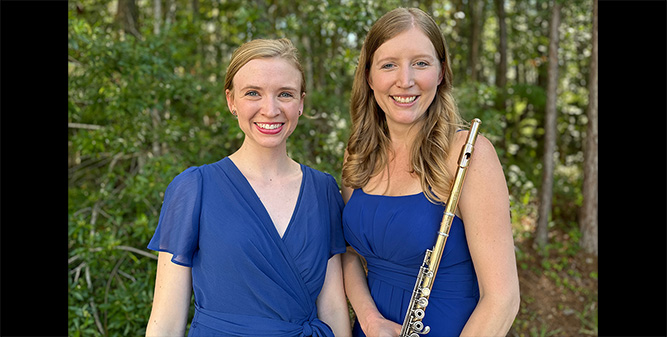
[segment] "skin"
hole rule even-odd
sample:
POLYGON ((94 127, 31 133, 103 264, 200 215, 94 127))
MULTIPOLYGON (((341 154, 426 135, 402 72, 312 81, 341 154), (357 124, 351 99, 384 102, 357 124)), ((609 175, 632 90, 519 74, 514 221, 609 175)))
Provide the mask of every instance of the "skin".
MULTIPOLYGON (((504 336, 508 331, 519 309, 519 287, 509 213, 509 196, 503 172, 493 145, 484 137, 479 134, 465 180, 464 191, 460 197, 457 212, 464 222, 468 245, 478 279, 481 298, 463 330, 461 336, 504 336)), ((426 111, 435 94, 435 89, 442 79, 441 65, 426 62, 431 59, 436 59, 434 47, 423 32, 413 28, 390 39, 378 48, 373 58, 368 80, 380 107, 386 112, 393 153, 385 170, 373 177, 363 189, 366 193, 396 196, 422 192, 419 178, 410 172, 410 146, 414 143, 418 117, 426 111), (400 96, 405 101, 405 95, 418 98, 410 104, 399 103, 391 96, 400 96), (388 59, 390 66, 384 67, 388 59)), ((353 250, 344 254, 342 258, 346 293, 356 313, 362 328, 368 336, 399 336, 402 322, 392 322, 384 318, 378 311, 370 294, 364 272, 357 254, 353 250)), ((459 153, 467 138, 467 132, 457 132, 452 142, 452 150, 446 161, 448 170, 454 177, 459 153)), ((343 197, 346 204, 354 190, 343 185, 343 197)))
POLYGON ((278 58, 253 59, 245 64, 235 75, 233 81, 233 91, 225 90, 229 110, 237 112, 239 126, 244 133, 245 137, 241 150, 249 149, 264 153, 269 153, 279 157, 286 157, 286 141, 297 126, 300 113, 303 109, 305 93, 300 93, 300 72, 288 62, 278 58), (263 127, 270 125, 272 129, 278 125, 277 129, 269 130, 263 127))
POLYGON ((442 68, 434 48, 429 39, 418 28, 412 28, 383 43, 375 52, 372 60, 368 77, 368 83, 379 106, 385 113, 390 129, 403 133, 403 130, 412 126, 417 118, 423 115, 435 97, 437 87, 441 82, 443 77, 442 68))
MULTIPOLYGON (((279 58, 268 58, 251 60, 238 71, 233 80, 233 91, 227 90, 226 95, 229 109, 237 113, 239 125, 245 136, 242 146, 229 157, 248 180, 267 210, 280 236, 285 233, 297 200, 302 177, 301 166, 286 155, 286 140, 296 127, 303 108, 305 93, 300 93, 300 73, 293 65, 279 58)), ((152 311, 146 331, 146 336, 184 336, 192 293, 191 268, 171 263, 172 254, 160 251, 158 258, 158 266, 152 311)), ((319 318, 330 326, 336 336, 351 336, 348 310, 344 291, 340 254, 329 258, 323 287, 316 301, 319 318)))

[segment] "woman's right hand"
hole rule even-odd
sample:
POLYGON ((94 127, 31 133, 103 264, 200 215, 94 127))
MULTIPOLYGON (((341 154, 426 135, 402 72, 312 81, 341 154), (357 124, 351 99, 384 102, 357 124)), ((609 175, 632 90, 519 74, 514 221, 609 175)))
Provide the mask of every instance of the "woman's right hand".
POLYGON ((365 272, 358 254, 352 247, 348 247, 348 251, 342 254, 342 260, 345 288, 346 294, 354 310, 357 315, 357 319, 364 333, 370 337, 396 337, 400 335, 402 326, 385 318, 378 310, 369 291, 365 272))
POLYGON ((378 317, 367 323, 366 327, 362 326, 362 329, 367 336, 388 337, 395 337, 399 336, 401 331, 402 327, 401 325, 387 319, 383 317, 378 317))

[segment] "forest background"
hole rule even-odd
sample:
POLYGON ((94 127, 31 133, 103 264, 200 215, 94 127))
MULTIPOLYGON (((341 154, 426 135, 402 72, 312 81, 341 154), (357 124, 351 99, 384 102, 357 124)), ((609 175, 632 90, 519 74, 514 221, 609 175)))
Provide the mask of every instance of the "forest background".
MULTIPOLYGON (((143 335, 152 303, 157 254, 145 248, 156 228, 164 192, 170 181, 186 168, 214 162, 238 149, 244 136, 226 107, 223 88, 224 72, 234 49, 250 39, 288 37, 300 50, 307 77, 307 95, 304 117, 287 144, 291 158, 332 175, 340 182, 341 160, 349 132, 349 93, 360 47, 372 22, 394 7, 419 7, 434 16, 447 40, 454 77, 454 94, 464 119, 482 118, 482 133, 494 143, 504 169, 511 197, 512 222, 522 294, 521 309, 510 332, 510 336, 597 335, 597 242, 583 250, 584 166, 589 119, 597 130, 597 73, 590 82, 593 47, 594 1, 526 0, 378 1, 275 0, 271 1, 129 0, 81 0, 68 2, 68 259, 69 268, 68 329, 71 336, 143 335), (544 241, 536 239, 542 221, 544 241), (540 205, 548 205, 546 215, 540 215, 540 205), (594 111, 588 102, 594 96, 594 111)), ((598 228, 596 217, 588 227, 598 228)))

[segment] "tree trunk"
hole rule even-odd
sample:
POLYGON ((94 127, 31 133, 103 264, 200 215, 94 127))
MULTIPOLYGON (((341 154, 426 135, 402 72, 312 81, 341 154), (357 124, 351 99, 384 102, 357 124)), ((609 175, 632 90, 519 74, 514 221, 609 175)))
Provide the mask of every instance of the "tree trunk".
POLYGON ((478 70, 479 66, 481 36, 482 34, 483 10, 484 2, 480 0, 469 0, 469 5, 471 16, 471 34, 469 58, 470 76, 471 81, 475 82, 479 80, 478 70))
MULTIPOLYGON (((453 37, 447 37, 448 46, 450 47, 454 36, 460 36, 460 41, 456 44, 464 44, 469 34, 466 31, 468 25, 465 24, 465 19, 461 19, 458 13, 462 12, 466 13, 465 6, 461 0, 452 0, 453 14, 454 25, 452 28, 453 33, 450 35, 453 37)), ((455 77, 458 82, 454 85, 458 85, 465 77, 468 59, 452 57, 450 60, 451 66, 455 74, 461 74, 455 77)))
POLYGON ((161 0, 154 0, 153 3, 153 15, 154 13, 153 31, 154 35, 159 35, 160 33, 162 17, 162 11, 161 0))
POLYGON ((538 221, 536 231, 535 243, 540 248, 544 248, 548 240, 548 223, 552 206, 553 173, 555 164, 554 159, 554 155, 556 144, 556 119, 557 113, 556 108, 558 81, 558 54, 559 32, 561 5, 555 0, 552 9, 549 33, 550 40, 548 54, 548 69, 547 98, 545 116, 545 133, 542 184, 540 195, 540 204, 538 212, 538 221))
POLYGON ((305 52, 302 56, 302 59, 305 67, 304 71, 309 76, 306 76, 306 91, 309 95, 313 95, 314 91, 314 83, 313 74, 314 70, 313 61, 313 55, 310 37, 305 35, 301 37, 302 44, 305 52))
POLYGON ((200 7, 199 0, 192 0, 191 3, 192 10, 193 16, 193 21, 196 22, 198 21, 200 15, 199 10, 200 12, 200 7))
MULTIPOLYGON (((507 90, 506 86, 507 82, 507 30, 505 10, 504 8, 505 0, 494 0, 495 7, 498 18, 499 33, 498 44, 499 61, 497 62, 495 83, 498 90, 498 93, 495 100, 495 106, 496 110, 500 111, 501 125, 504 125, 502 134, 507 135, 506 101, 507 97, 507 90)), ((506 148, 506 142, 507 136, 501 138, 497 146, 501 148, 506 148)))
POLYGON ((174 21, 175 17, 176 5, 174 0, 166 0, 165 3, 165 9, 166 9, 163 29, 168 31, 174 21))
POLYGON ((117 11, 115 19, 125 33, 130 34, 134 36, 139 39, 142 38, 140 33, 138 29, 139 26, 138 21, 138 9, 135 0, 118 0, 117 11))
POLYGON ((505 88, 507 81, 507 33, 506 16, 504 8, 505 0, 494 0, 498 17, 499 27, 499 41, 498 50, 500 58, 496 71, 496 86, 501 90, 503 101, 501 102, 502 106, 498 106, 504 111, 505 106, 504 97, 505 88))
POLYGON ((588 119, 584 163, 583 198, 583 203, 580 215, 580 229, 582 234, 580 245, 585 252, 598 256, 598 0, 594 0, 593 9, 592 46, 590 63, 589 84, 589 99, 587 115, 588 119))

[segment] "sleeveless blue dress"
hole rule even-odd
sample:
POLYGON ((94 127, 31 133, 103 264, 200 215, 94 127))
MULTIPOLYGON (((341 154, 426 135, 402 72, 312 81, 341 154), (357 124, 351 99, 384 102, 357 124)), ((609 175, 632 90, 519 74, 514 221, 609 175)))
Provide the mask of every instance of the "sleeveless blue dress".
POLYGON ((192 268, 192 284, 195 301, 195 313, 188 336, 255 336, 334 337, 331 328, 317 317, 316 300, 323 286, 328 259, 346 250, 340 221, 343 203, 336 180, 330 175, 302 165, 302 180, 298 199, 290 223, 281 238, 267 211, 247 180, 230 159, 226 157, 216 163, 189 168, 174 178, 166 190, 157 229, 148 246, 152 250, 173 253, 172 262, 192 268))
MULTIPOLYGON (((387 196, 367 194, 361 189, 355 189, 343 212, 343 230, 346 241, 367 260, 369 289, 379 311, 386 318, 399 324, 403 323, 419 269, 423 261, 425 250, 433 248, 444 210, 444 205, 431 203, 423 193, 403 196, 387 196)), ((468 319, 475 308, 479 299, 479 291, 477 279, 466 240, 463 221, 458 217, 454 217, 430 297, 423 323, 431 328, 428 337, 459 336, 468 319)), ((353 329, 353 336, 365 336, 357 321, 353 329)))

